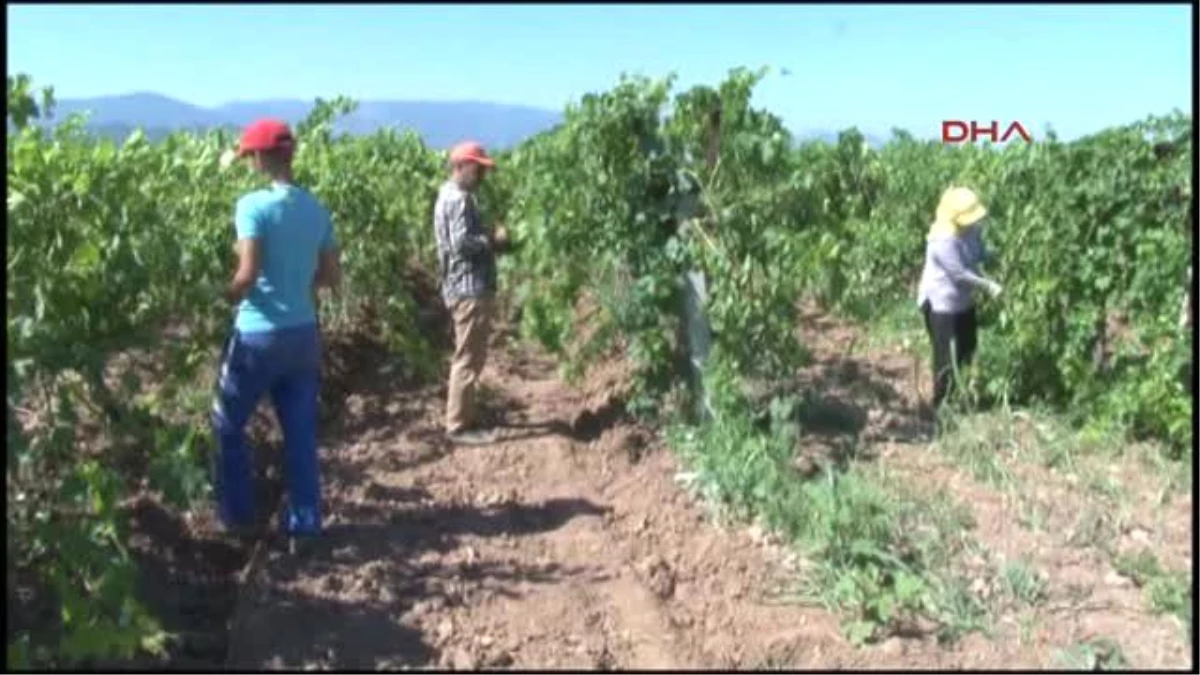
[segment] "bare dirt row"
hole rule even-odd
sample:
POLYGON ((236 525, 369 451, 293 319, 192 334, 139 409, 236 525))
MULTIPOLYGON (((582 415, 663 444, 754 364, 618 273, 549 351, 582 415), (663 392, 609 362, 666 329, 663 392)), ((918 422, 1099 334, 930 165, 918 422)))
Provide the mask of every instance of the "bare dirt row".
MULTIPOLYGON (((1086 515, 1106 505, 1063 471, 1050 470, 1016 453, 996 452, 1015 478, 1005 485, 980 479, 948 452, 935 447, 915 410, 921 371, 900 349, 846 349, 862 335, 854 326, 811 315, 803 328, 815 362, 799 376, 821 399, 816 414, 854 419, 855 462, 874 463, 918 490, 944 494, 971 513, 974 554, 960 562, 991 611, 990 630, 944 645, 929 634, 900 635, 857 649, 842 636, 838 615, 822 608, 781 602, 775 590, 795 581, 795 555, 753 526, 719 527, 676 477, 684 468, 654 434, 625 418, 618 407, 622 370, 614 364, 593 372, 580 390, 562 384, 550 359, 499 335, 487 373, 488 409, 502 431, 500 442, 482 448, 451 448, 439 437, 444 389, 406 385, 396 358, 364 342, 339 347, 355 361, 341 390, 327 393, 334 406, 323 447, 328 529, 326 537, 292 556, 278 540, 241 552, 237 596, 228 624, 225 665, 232 668, 341 669, 458 668, 888 668, 1055 667, 1097 640, 1113 639, 1130 666, 1179 669, 1189 664, 1190 647, 1177 619, 1148 611, 1141 588, 1116 572, 1110 550, 1126 550, 1142 541, 1175 569, 1191 561, 1190 495, 1177 494, 1148 508, 1162 482, 1148 472, 1124 477, 1130 508, 1108 538, 1071 536, 1090 525, 1086 515), (1001 601, 1017 570, 1030 587, 1015 600, 1001 601), (1034 527, 1028 516, 1040 507, 1047 517, 1034 527)), ((821 463, 846 442, 838 425, 809 419, 797 460, 821 463)))

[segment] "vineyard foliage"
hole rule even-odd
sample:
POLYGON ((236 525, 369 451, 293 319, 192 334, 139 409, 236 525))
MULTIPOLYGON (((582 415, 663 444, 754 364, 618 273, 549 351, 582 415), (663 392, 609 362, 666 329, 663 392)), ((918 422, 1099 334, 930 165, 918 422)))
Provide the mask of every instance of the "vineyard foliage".
MULTIPOLYGON (((843 133, 836 144, 795 144, 778 118, 751 105, 752 88, 766 73, 738 69, 719 85, 672 94, 672 80, 624 79, 610 92, 588 95, 567 110, 563 124, 499 155, 499 168, 482 194, 486 212, 506 222, 519 247, 504 263, 504 282, 527 334, 561 356, 573 374, 619 347, 637 367, 631 408, 649 418, 662 411, 683 382, 680 317, 683 272, 702 271, 708 280, 714 406, 731 421, 755 414, 733 382, 782 379, 804 354, 796 339, 797 303, 806 296, 836 310, 864 317, 896 303, 913 303, 928 223, 942 189, 964 183, 981 193, 993 216, 986 236, 998 255, 992 274, 1006 286, 1000 300, 983 303, 979 370, 985 398, 1058 406, 1080 419, 1162 439, 1176 456, 1192 447, 1191 400, 1186 381, 1193 337, 1176 323, 1191 253, 1193 151, 1190 119, 1181 114, 1110 130, 1067 144, 1053 138, 1003 148, 949 148, 899 132, 883 150, 872 150, 857 131, 843 133)), ((8 557, 10 603, 16 579, 34 575, 41 599, 60 609, 52 626, 9 630, 9 663, 77 663, 163 649, 165 637, 135 599, 123 504, 148 490, 186 508, 207 495, 209 373, 232 314, 218 292, 231 271, 232 204, 260 180, 242 165, 222 171, 218 157, 236 141, 226 134, 176 134, 155 145, 136 133, 120 145, 90 137, 76 118, 47 131, 28 123, 53 109, 52 92, 35 93, 27 76, 8 77, 8 169, 8 557), (152 384, 116 368, 131 353, 152 353, 163 368, 152 384)), ((416 330, 417 302, 404 280, 407 270, 433 268, 431 209, 446 159, 410 134, 382 131, 366 137, 333 137, 331 123, 354 103, 322 100, 300 126, 296 178, 332 208, 346 272, 344 289, 322 303, 322 327, 332 331, 367 324, 387 338, 405 364, 427 376, 439 360, 416 330)), ((781 445, 768 439, 754 461, 778 468, 781 445)), ((719 441, 720 453, 747 452, 743 443, 719 441)), ((793 495, 795 488, 772 478, 772 490, 793 495)))

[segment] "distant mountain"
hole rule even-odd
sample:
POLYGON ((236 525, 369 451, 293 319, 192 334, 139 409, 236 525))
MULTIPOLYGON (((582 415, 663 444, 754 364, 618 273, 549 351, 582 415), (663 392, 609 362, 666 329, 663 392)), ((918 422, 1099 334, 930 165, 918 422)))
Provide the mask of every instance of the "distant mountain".
MULTIPOLYGON (((382 128, 413 129, 432 147, 445 148, 460 140, 471 138, 495 149, 509 147, 560 122, 561 113, 531 107, 475 102, 361 101, 356 111, 335 123, 336 131, 366 135, 382 128)), ((241 127, 259 117, 274 116, 295 124, 307 116, 313 105, 312 101, 280 100, 233 102, 214 108, 205 108, 152 93, 136 93, 127 95, 59 100, 51 125, 76 112, 91 112, 87 127, 99 135, 122 139, 139 126, 154 140, 179 129, 202 130, 224 127, 241 127)))
MULTIPOLYGON (((794 134, 794 139, 796 144, 800 144, 815 141, 831 144, 837 144, 841 132, 828 130, 806 130, 794 134)), ((862 133, 869 147, 876 149, 882 148, 886 144, 889 139, 869 133, 862 133)))
MULTIPOLYGON (((511 147, 560 123, 563 113, 533 107, 469 101, 458 102, 410 101, 361 101, 354 113, 335 122, 335 131, 366 135, 382 128, 413 129, 432 147, 445 149, 461 139, 472 138, 491 148, 499 149, 511 147)), ((139 92, 130 94, 58 101, 50 124, 55 124, 73 113, 90 111, 88 129, 101 136, 122 140, 139 127, 154 141, 178 130, 200 131, 223 127, 240 128, 259 117, 274 116, 295 124, 307 116, 313 105, 312 101, 290 100, 235 101, 213 108, 202 107, 150 92, 139 92)), ((796 134, 797 142, 815 140, 837 143, 838 131, 807 130, 796 134)), ((866 138, 872 147, 879 147, 887 140, 868 134, 866 138)))
POLYGON ((90 111, 89 126, 121 125, 170 128, 187 128, 217 126, 223 121, 219 113, 153 93, 135 93, 125 95, 100 97, 85 99, 63 99, 56 102, 53 116, 60 121, 72 113, 90 111))

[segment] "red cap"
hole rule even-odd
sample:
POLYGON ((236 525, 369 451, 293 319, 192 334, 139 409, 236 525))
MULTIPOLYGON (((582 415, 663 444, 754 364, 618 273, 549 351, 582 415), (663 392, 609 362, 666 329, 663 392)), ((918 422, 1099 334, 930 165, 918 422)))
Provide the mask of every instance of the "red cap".
POLYGON ((450 153, 450 163, 457 164, 468 162, 474 163, 486 167, 494 167, 494 161, 489 157, 481 144, 473 141, 465 141, 455 146, 450 153))
POLYGON ((274 119, 261 119, 251 124, 244 130, 237 153, 237 157, 242 157, 252 152, 267 151, 281 149, 291 150, 294 144, 294 137, 288 125, 281 121, 274 119))

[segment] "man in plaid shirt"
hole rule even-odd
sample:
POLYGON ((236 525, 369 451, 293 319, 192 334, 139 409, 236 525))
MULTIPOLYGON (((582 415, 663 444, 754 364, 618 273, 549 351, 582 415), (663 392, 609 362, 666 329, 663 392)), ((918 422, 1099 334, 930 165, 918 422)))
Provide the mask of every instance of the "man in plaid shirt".
POLYGON ((502 226, 490 237, 483 229, 475 194, 486 173, 495 164, 479 143, 465 142, 451 150, 452 177, 440 188, 434 210, 434 223, 442 282, 443 298, 452 314, 455 334, 455 347, 449 379, 446 418, 446 432, 451 441, 458 444, 479 444, 491 439, 479 428, 474 406, 479 380, 486 361, 497 286, 495 253, 508 245, 507 233, 502 226))

